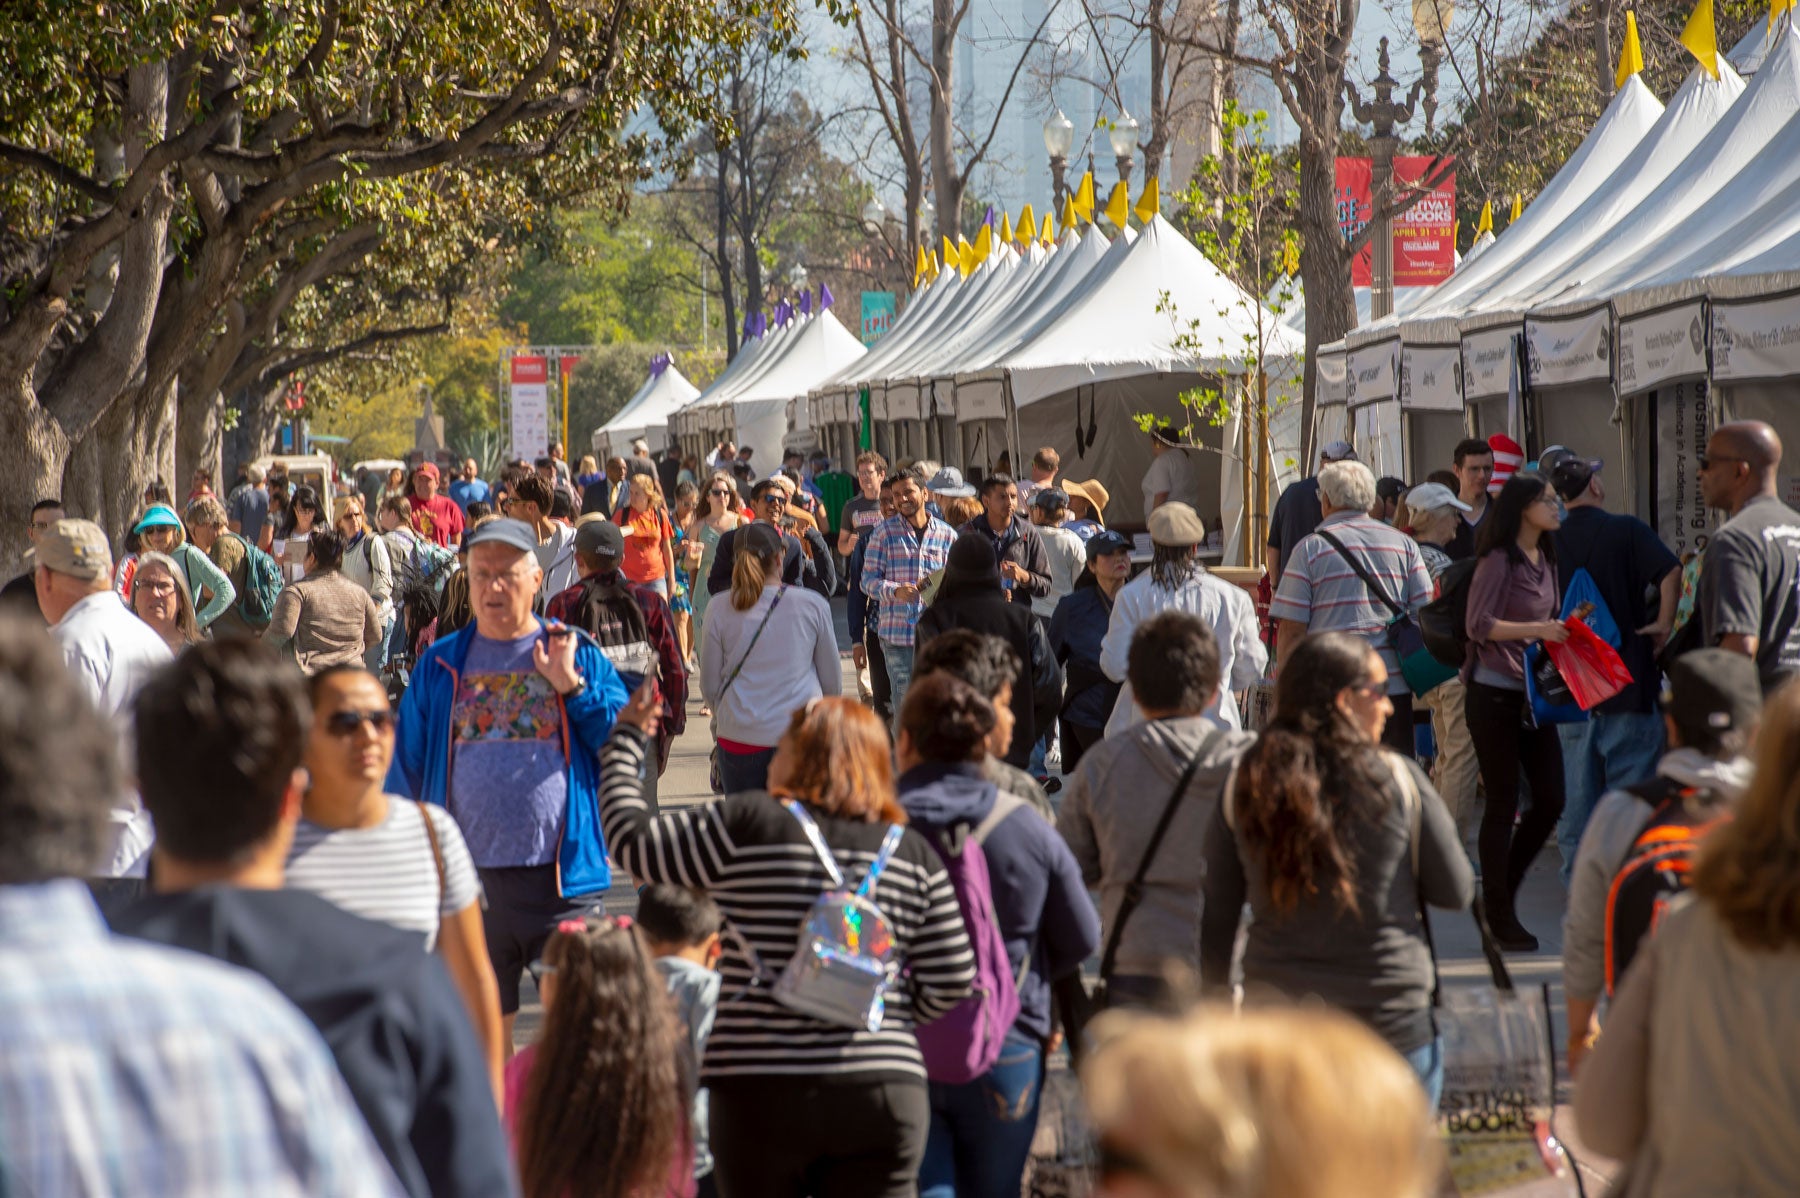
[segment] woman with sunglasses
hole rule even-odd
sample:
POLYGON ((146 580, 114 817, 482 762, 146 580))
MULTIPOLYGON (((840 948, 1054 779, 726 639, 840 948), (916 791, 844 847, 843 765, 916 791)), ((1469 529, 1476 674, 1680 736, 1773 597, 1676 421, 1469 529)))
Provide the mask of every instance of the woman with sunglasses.
MULTIPOLYGON (((202 633, 237 600, 237 591, 229 577, 200 549, 188 543, 184 525, 171 507, 156 505, 149 508, 132 530, 139 539, 139 552, 166 555, 179 570, 191 596, 195 601, 195 623, 202 633)), ((131 603, 137 558, 135 554, 120 564, 116 579, 120 597, 131 603)))
POLYGON ((694 638, 697 643, 702 635, 710 595, 705 584, 717 554, 718 544, 723 535, 745 522, 740 510, 737 489, 730 475, 723 471, 715 471, 707 479, 691 524, 691 534, 701 547, 699 559, 690 576, 698 582, 692 589, 694 638))
POLYGON ((317 490, 308 484, 296 487, 288 504, 285 516, 269 551, 280 562, 289 581, 297 581, 305 576, 306 540, 316 528, 321 527, 321 518, 324 510, 317 490))
POLYGON ((368 527, 361 496, 353 496, 341 501, 334 522, 335 527, 344 540, 343 574, 369 593, 376 604, 383 631, 381 643, 369 647, 365 661, 371 669, 379 669, 383 665, 395 617, 393 599, 394 579, 390 556, 385 541, 368 527))
POLYGON ((1239 763, 1211 819, 1206 838, 1200 956, 1203 983, 1215 996, 1228 997, 1242 910, 1247 900, 1253 913, 1241 964, 1246 1000, 1321 1000, 1362 1020, 1407 1059, 1434 1100, 1443 1084, 1443 1054, 1430 1004, 1436 974, 1425 932, 1422 904, 1458 909, 1473 899, 1474 879, 1453 819, 1419 767, 1381 745, 1382 730, 1392 711, 1383 659, 1360 635, 1322 633, 1306 637, 1278 678, 1275 713, 1268 727, 1239 763))
POLYGON ((437 951, 456 986, 482 1044, 497 1094, 505 1055, 497 985, 486 946, 477 874, 457 824, 444 808, 388 795, 383 785, 396 745, 393 714, 383 683, 362 667, 347 664, 322 671, 308 682, 314 717, 304 760, 310 782, 287 861, 286 885, 313 892, 352 914, 419 933, 424 951, 437 951))
POLYGON ((1517 919, 1515 897, 1530 865, 1557 824, 1564 805, 1564 776, 1560 733, 1554 725, 1535 725, 1525 687, 1525 652, 1531 642, 1563 643, 1569 634, 1557 617, 1560 601, 1553 533, 1561 526, 1563 508, 1545 478, 1534 472, 1518 471, 1506 482, 1477 531, 1477 565, 1470 582, 1465 616, 1470 648, 1461 676, 1465 686, 1465 717, 1487 797, 1478 836, 1483 899, 1490 928, 1500 946, 1512 952, 1535 952, 1539 942, 1517 919), (1521 774, 1529 787, 1530 799, 1517 823, 1521 774))

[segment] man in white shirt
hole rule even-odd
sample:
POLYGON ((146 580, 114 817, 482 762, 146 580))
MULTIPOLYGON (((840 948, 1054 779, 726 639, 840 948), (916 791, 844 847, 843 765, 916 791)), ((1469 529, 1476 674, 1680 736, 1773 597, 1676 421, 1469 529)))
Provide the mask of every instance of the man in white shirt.
POLYGON ((1019 481, 1020 503, 1029 504, 1041 490, 1057 487, 1057 475, 1060 468, 1060 456, 1052 446, 1042 446, 1034 453, 1030 462, 1028 479, 1019 481))
MULTIPOLYGON (((40 607, 68 666, 95 706, 118 726, 122 741, 129 742, 130 708, 139 691, 157 669, 173 658, 162 638, 127 608, 111 587, 112 559, 104 532, 89 520, 62 519, 41 534, 27 555, 40 607)), ((117 796, 112 806, 110 836, 106 857, 95 866, 96 879, 130 880, 123 885, 95 887, 104 907, 115 898, 133 897, 142 889, 153 833, 151 822, 134 791, 117 796)))
POLYGON ((549 518, 549 509, 553 498, 550 487, 540 477, 532 476, 520 481, 515 490, 509 515, 531 527, 538 540, 534 555, 543 575, 540 594, 547 600, 580 581, 580 569, 574 550, 575 531, 572 527, 549 518))
POLYGON ((1149 529, 1155 549, 1151 567, 1125 585, 1117 595, 1101 650, 1100 667, 1109 679, 1125 684, 1106 728, 1107 735, 1124 730, 1142 719, 1127 678, 1130 645, 1136 627, 1158 612, 1176 608, 1196 615, 1213 633, 1220 649, 1220 692, 1202 713, 1220 728, 1237 729, 1243 727, 1235 695, 1249 689, 1265 672, 1268 655, 1259 637, 1255 607, 1247 591, 1214 577, 1198 560, 1198 549, 1204 538, 1204 526, 1196 512, 1186 503, 1168 502, 1150 514, 1149 529))
POLYGON ((1153 512, 1166 503, 1175 502, 1196 507, 1200 500, 1200 480, 1198 468, 1181 442, 1181 434, 1169 421, 1162 421, 1151 430, 1153 461, 1142 483, 1144 515, 1147 521, 1153 512))

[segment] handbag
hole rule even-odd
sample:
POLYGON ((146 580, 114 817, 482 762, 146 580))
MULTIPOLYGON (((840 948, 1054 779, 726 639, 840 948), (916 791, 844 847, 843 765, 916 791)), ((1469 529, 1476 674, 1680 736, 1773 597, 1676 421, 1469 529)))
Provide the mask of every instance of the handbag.
POLYGON ((718 701, 714 706, 714 713, 709 722, 709 733, 715 743, 709 753, 709 785, 713 795, 723 795, 725 791, 719 763, 719 749, 717 745, 717 711, 735 683, 750 655, 788 588, 786 583, 778 588, 776 595, 764 617, 757 627, 736 666, 730 673, 721 689, 718 701))
POLYGON ((1589 713, 1576 704, 1551 659, 1543 650, 1543 642, 1534 642, 1526 646, 1524 661, 1524 680, 1530 726, 1537 727, 1585 722, 1590 718, 1589 713), (1540 682, 1539 673, 1545 673, 1545 679, 1540 682), (1560 699, 1553 697, 1560 692, 1564 697, 1560 699), (1543 666, 1549 666, 1547 673, 1543 666))
POLYGON ((1315 530, 1316 535, 1327 542, 1350 566, 1371 594, 1390 611, 1392 617, 1386 627, 1389 640, 1400 663, 1402 675, 1413 695, 1421 697, 1458 674, 1458 668, 1445 664, 1430 652, 1416 618, 1387 594, 1367 568, 1331 533, 1321 528, 1315 530))
POLYGON ((1073 985, 1060 987, 1056 993, 1072 1055, 1078 1065, 1085 1051, 1085 1032, 1093 1017, 1106 1008, 1108 982, 1115 966, 1124 928, 1142 901, 1145 879, 1201 760, 1224 734, 1215 730, 1208 733, 1186 763, 1159 817, 1131 880, 1126 886, 1101 955, 1098 984, 1090 994, 1081 983, 1078 975, 1072 975, 1073 985))

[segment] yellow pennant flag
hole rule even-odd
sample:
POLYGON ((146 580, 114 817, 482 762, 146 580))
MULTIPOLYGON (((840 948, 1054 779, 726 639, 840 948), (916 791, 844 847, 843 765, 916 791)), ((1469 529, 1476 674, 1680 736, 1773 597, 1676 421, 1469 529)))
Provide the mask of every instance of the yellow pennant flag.
POLYGON ((1690 17, 1679 39, 1680 43, 1694 55, 1702 68, 1715 80, 1719 79, 1717 42, 1712 0, 1701 0, 1690 17))
POLYGON ((1785 13, 1791 12, 1795 7, 1795 0, 1771 0, 1770 11, 1766 29, 1765 42, 1773 35, 1780 17, 1785 13))
POLYGON ((944 234, 942 241, 942 260, 945 267, 956 270, 960 265, 957 246, 944 234))
POLYGON ((1047 247, 1054 245, 1055 237, 1051 213, 1046 213, 1042 219, 1040 239, 1042 244, 1047 247))
POLYGON ((1023 207, 1019 218, 1014 227, 1016 243, 1021 246, 1025 246, 1035 239, 1038 226, 1033 206, 1028 202, 1023 207))
POLYGON ((942 269, 937 252, 933 250, 928 259, 929 269, 928 276, 934 283, 940 275, 942 269))
POLYGON ((1075 227, 1079 219, 1079 213, 1073 195, 1065 195, 1063 207, 1059 219, 1059 232, 1066 232, 1075 227))
MULTIPOLYGON (((1630 77, 1641 72, 1644 68, 1641 43, 1635 19, 1635 11, 1626 10, 1626 30, 1623 45, 1615 78, 1615 88, 1623 88, 1630 77)), ((1775 0, 1774 3, 1782 3, 1784 0, 1775 0)), ((1793 0, 1785 0, 1790 5, 1793 0)))
POLYGON ((978 260, 973 247, 963 236, 959 234, 956 247, 958 271, 965 278, 970 275, 978 264, 978 260))
POLYGON ((1003 212, 999 237, 1002 244, 1011 243, 1014 239, 1014 234, 1010 216, 1003 212))
POLYGON ((913 278, 913 285, 916 289, 928 273, 927 259, 923 245, 917 247, 915 258, 915 266, 913 278))
POLYGON ((1142 224, 1147 224, 1160 213, 1160 199, 1159 182, 1155 176, 1150 176, 1133 210, 1142 224))
POLYGON ((1087 171, 1083 176, 1073 196, 1075 214, 1081 220, 1092 223, 1095 213, 1095 187, 1092 171, 1087 171))
POLYGON ((1127 227, 1130 203, 1127 185, 1122 181, 1116 184, 1109 196, 1104 213, 1109 221, 1118 229, 1123 230, 1127 227))
POLYGON ((1512 204, 1509 216, 1509 224, 1517 221, 1522 213, 1523 206, 1521 193, 1515 193, 1512 204))
POLYGON ((1492 234, 1493 230, 1493 217, 1492 204, 1491 199, 1484 203, 1480 216, 1475 237, 1479 238, 1483 233, 1492 234))
POLYGON ((983 222, 974 244, 974 252, 976 265, 986 262, 992 252, 994 243, 991 224, 983 222))

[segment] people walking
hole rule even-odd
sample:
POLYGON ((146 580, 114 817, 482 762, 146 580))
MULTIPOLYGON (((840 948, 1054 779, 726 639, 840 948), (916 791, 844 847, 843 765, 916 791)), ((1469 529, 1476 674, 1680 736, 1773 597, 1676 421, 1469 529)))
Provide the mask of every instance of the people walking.
MULTIPOLYGON (((1443 680, 1419 699, 1430 713, 1436 754, 1432 771, 1432 782, 1460 827, 1473 819, 1476 807, 1479 766, 1465 717, 1466 691, 1460 676, 1443 680)), ((1451 489, 1439 483, 1427 483, 1414 487, 1405 497, 1412 538, 1416 541, 1436 594, 1441 587, 1441 577, 1452 562, 1447 549, 1467 508, 1451 489)))
POLYGON ((626 550, 622 568, 630 582, 650 588, 667 601, 673 596, 676 563, 673 547, 673 532, 662 493, 652 472, 633 472, 628 476, 629 498, 626 507, 613 517, 623 530, 626 550))
POLYGON ((1090 538, 1084 546, 1085 568, 1072 592, 1057 605, 1046 631, 1052 650, 1065 670, 1064 700, 1060 714, 1063 774, 1073 774, 1082 755, 1102 738, 1122 685, 1107 677, 1101 667, 1101 651, 1117 595, 1130 578, 1130 543, 1120 534, 1103 531, 1090 538))
MULTIPOLYGON (((749 507, 756 522, 763 523, 780 533, 783 548, 780 576, 788 585, 806 585, 809 564, 800 540, 789 531, 787 491, 775 481, 764 479, 750 487, 749 507)), ((735 575, 735 561, 741 530, 741 526, 720 536, 706 583, 707 587, 715 597, 730 589, 735 575)))
POLYGON ((1778 476, 1784 449, 1774 430, 1762 422, 1748 421, 1721 425, 1712 435, 1701 463, 1700 484, 1707 506, 1728 513, 1729 519, 1711 536, 1702 559, 1695 613, 1700 620, 1703 643, 1741 653, 1756 660, 1766 695, 1800 672, 1800 514, 1780 500, 1778 476))
POLYGON ((983 772, 987 741, 997 718, 992 705, 971 687, 943 672, 916 679, 903 708, 895 755, 898 768, 897 795, 911 825, 944 853, 962 852, 973 839, 983 851, 989 894, 972 898, 988 916, 1004 944, 1005 960, 992 963, 1015 982, 1019 1009, 991 1067, 979 1077, 963 1082, 933 1081, 930 1087, 931 1125, 918 1185, 921 1198, 1015 1198, 1031 1150, 1052 1030, 1052 984, 1075 975, 1099 943, 1099 921, 1069 847, 1022 797, 1002 794, 983 772))
POLYGON ((860 453, 854 461, 858 493, 844 504, 839 517, 837 547, 840 556, 849 558, 866 534, 882 521, 879 509, 879 493, 888 474, 887 463, 880 453, 871 450, 860 453))
POLYGON ((923 611, 919 588, 930 574, 945 567, 956 533, 951 527, 925 510, 924 478, 915 470, 901 470, 894 476, 892 492, 896 514, 875 527, 864 553, 862 589, 878 605, 877 632, 890 681, 891 701, 896 714, 903 704, 905 692, 912 678, 916 628, 923 611))
POLYGON ((347 912, 420 935, 425 952, 436 951, 450 976, 480 1042, 496 1095, 500 1093, 500 1070, 508 1047, 502 1043, 498 993, 483 934, 479 881, 467 847, 453 818, 441 807, 388 795, 384 783, 393 758, 395 734, 391 705, 380 679, 360 666, 331 667, 308 680, 311 720, 304 759, 309 783, 285 863, 285 885, 319 895, 347 912))
POLYGON ((280 522, 273 534, 268 551, 282 565, 287 581, 293 582, 305 577, 306 570, 307 540, 314 531, 325 529, 324 506, 318 492, 313 486, 303 484, 295 488, 282 511, 280 522))
POLYGON ((1495 453, 1488 441, 1481 438, 1470 438, 1458 443, 1453 452, 1454 471, 1459 481, 1458 499, 1468 507, 1446 549, 1453 560, 1464 560, 1478 555, 1477 532, 1489 513, 1490 486, 1495 480, 1495 453))
POLYGON ((862 591, 863 569, 868 545, 875 526, 893 515, 892 482, 884 477, 879 484, 875 520, 865 524, 856 535, 847 562, 846 614, 852 661, 857 670, 860 696, 891 726, 893 720, 891 683, 878 633, 879 604, 862 591))
POLYGON ((1199 973, 1203 841, 1228 774, 1252 740, 1248 734, 1220 729, 1203 715, 1215 700, 1222 678, 1218 644, 1208 628, 1191 613, 1168 609, 1140 625, 1132 640, 1128 669, 1146 719, 1090 747, 1069 780, 1057 826, 1072 849, 1085 881, 1099 893, 1105 936, 1100 976, 1110 1005, 1150 1007, 1170 999, 1169 969, 1199 973))
POLYGON ((395 619, 394 572, 386 541, 375 533, 367 521, 361 495, 353 495, 340 501, 334 523, 343 543, 342 569, 345 576, 368 592, 375 604, 382 631, 381 639, 366 647, 365 662, 372 669, 379 669, 384 662, 395 619))
POLYGON ((534 530, 517 520, 495 519, 468 534, 468 578, 476 623, 437 640, 420 656, 400 706, 395 757, 387 779, 388 793, 444 806, 457 821, 479 873, 487 903, 483 913, 487 947, 500 991, 505 1043, 510 1043, 522 976, 559 920, 576 917, 598 901, 613 879, 597 817, 598 753, 626 696, 616 671, 586 634, 536 618, 531 604, 541 585, 534 530))
POLYGON ((707 479, 694 518, 692 536, 701 547, 699 560, 693 572, 694 641, 696 658, 705 623, 706 613, 713 593, 707 581, 714 563, 721 538, 745 522, 737 507, 736 488, 728 473, 715 471, 707 479))
POLYGON ((193 547, 207 555, 231 583, 237 599, 208 626, 212 636, 260 636, 261 627, 250 622, 245 616, 245 600, 252 582, 250 549, 254 548, 254 536, 247 538, 228 529, 229 519, 226 508, 215 497, 203 497, 190 504, 184 515, 186 531, 193 547))
POLYGON ((1205 884, 1201 932, 1201 977, 1208 991, 1228 993, 1244 905, 1253 912, 1241 960, 1246 1001, 1319 999, 1364 1021, 1414 1067, 1434 1106, 1443 1086, 1443 1046, 1431 1008, 1437 978, 1422 905, 1459 910, 1474 897, 1474 878, 1452 817, 1416 763, 1383 747, 1383 723, 1392 716, 1384 660, 1364 639, 1343 632, 1309 636, 1293 656, 1294 669, 1278 678, 1274 719, 1241 761, 1212 817, 1204 857, 1205 884))
POLYGON ((1029 606, 1036 600, 1049 597, 1052 586, 1049 561, 1041 538, 1032 522, 1019 512, 1020 498, 1017 485, 1009 475, 993 474, 983 479, 979 489, 982 514, 959 526, 959 534, 978 533, 988 540, 998 561, 1005 595, 1009 601, 1029 606))
MULTIPOLYGON (((236 602, 238 592, 229 577, 200 549, 188 544, 183 523, 171 507, 158 505, 150 508, 134 527, 144 552, 155 552, 169 557, 180 572, 196 609, 195 618, 199 631, 204 632, 236 602)), ((121 597, 129 597, 130 590, 128 577, 121 597)))
POLYGON ((1114 601, 1110 623, 1101 648, 1101 671, 1114 682, 1125 683, 1107 725, 1107 734, 1117 733, 1139 720, 1127 675, 1129 649, 1138 626, 1160 611, 1178 609, 1197 615, 1213 634, 1221 659, 1220 691, 1206 713, 1220 727, 1232 729, 1243 727, 1236 695, 1246 691, 1262 677, 1269 658, 1260 638, 1255 606, 1246 591, 1212 576, 1197 556, 1205 535, 1202 521, 1188 504, 1176 502, 1162 505, 1150 516, 1149 529, 1154 548, 1150 567, 1122 587, 1114 601))
POLYGON ((427 460, 412 473, 407 500, 413 511, 430 517, 430 537, 438 545, 444 547, 454 546, 461 541, 465 525, 462 509, 455 500, 438 492, 440 478, 438 466, 427 460))
POLYGON ((730 794, 719 803, 653 813, 641 795, 641 776, 658 708, 647 684, 633 696, 604 751, 601 808, 612 850, 636 879, 694 886, 714 897, 734 931, 721 962, 721 992, 731 997, 731 1016, 714 1024, 699 1079, 710 1091, 710 1136, 720 1194, 784 1198, 913 1198, 931 1122, 925 1070, 912 1028, 941 1016, 970 993, 974 961, 954 891, 938 854, 907 820, 894 796, 889 737, 873 713, 851 700, 829 697, 789 713, 768 772, 769 789, 730 794), (846 1026, 786 1006, 769 982, 793 954, 806 915, 835 876, 850 879, 884 915, 894 959, 907 961, 867 1025, 846 1026))
MULTIPOLYGON (((1315 474, 1296 481, 1283 490, 1271 515, 1264 557, 1264 565, 1272 588, 1278 588, 1289 558, 1304 538, 1313 532, 1324 518, 1320 502, 1319 475, 1315 474)), ((1357 460, 1355 450, 1348 442, 1338 440, 1327 443, 1319 452, 1319 470, 1336 462, 1357 460)))
POLYGON ((580 575, 573 548, 574 530, 569 524, 550 518, 554 498, 551 485, 534 473, 524 478, 517 484, 509 510, 510 518, 523 523, 532 529, 537 544, 533 551, 537 565, 544 575, 539 597, 545 601, 576 583, 580 575))
POLYGON ((1104 486, 1097 481, 1077 481, 1065 480, 1060 486, 1069 497, 1070 517, 1066 527, 1085 540, 1104 529, 1104 511, 1110 500, 1109 494, 1104 486))
POLYGON ((784 544, 770 524, 759 522, 739 528, 731 589, 711 611, 703 633, 700 657, 702 695, 713 712, 719 779, 726 794, 764 789, 776 747, 791 714, 821 696, 835 696, 841 692, 841 668, 829 605, 814 592, 782 582, 779 571, 784 544))
POLYGON ((1030 521, 1044 548, 1050 577, 1050 586, 1047 595, 1032 597, 1032 611, 1043 621, 1049 621, 1062 599, 1071 593, 1086 564, 1084 540, 1064 527, 1068 511, 1068 496, 1055 485, 1046 485, 1035 490, 1030 503, 1030 521))
POLYGON ((939 672, 950 674, 979 693, 996 712, 995 725, 987 743, 987 756, 983 764, 985 776, 1002 792, 1026 798, 1047 821, 1055 819, 1055 811, 1043 787, 1033 775, 1004 759, 1014 743, 1015 720, 1011 696, 1021 685, 1022 660, 1003 638, 963 629, 955 629, 937 634, 919 648, 915 658, 915 679, 939 672))
POLYGON ((451 481, 447 489, 448 497, 460 507, 467 519, 469 506, 474 503, 492 503, 492 491, 488 484, 479 477, 479 467, 474 458, 467 458, 463 461, 458 477, 451 481))
MULTIPOLYGON (((38 608, 34 569, 27 562, 27 568, 0 588, 0 610, 10 611, 41 624, 45 618, 38 608)), ((46 499, 35 502, 30 511, 26 532, 28 547, 35 547, 40 536, 67 515, 60 499, 46 499)))
POLYGON ((1466 719, 1487 796, 1478 839, 1483 895, 1489 924, 1499 945, 1513 951, 1536 951, 1538 941, 1517 919, 1514 900, 1527 870, 1556 825, 1564 804, 1563 760, 1557 728, 1531 723, 1525 676, 1525 650, 1531 642, 1561 643, 1569 634, 1560 621, 1553 534, 1562 522, 1556 497, 1540 474, 1518 471, 1507 481, 1482 522, 1477 563, 1469 587, 1466 612, 1469 653, 1461 674, 1466 690, 1466 719), (1529 802, 1518 822, 1521 776, 1529 789, 1529 802))
POLYGON ((120 932, 237 964, 263 975, 312 1021, 324 1037, 372 1132, 407 1193, 420 1197, 505 1194, 512 1186, 491 1078, 462 1005, 440 964, 420 952, 415 935, 347 913, 316 895, 284 887, 284 865, 301 808, 307 701, 302 679, 267 646, 236 638, 196 647, 150 681, 136 701, 136 775, 156 824, 155 892, 112 920, 120 932))
POLYGON ((201 634, 195 619, 194 605, 178 566, 169 556, 157 552, 140 553, 133 579, 130 605, 132 612, 151 627, 175 655, 200 642, 201 634))
MULTIPOLYGON (((686 1043, 682 1062, 689 1077, 696 1078, 716 1016, 722 983, 717 968, 723 949, 724 919, 717 905, 700 890, 666 883, 646 885, 639 890, 636 923, 674 1002, 679 1028, 686 1043)), ((705 1086, 695 1086, 688 1127, 693 1147, 693 1173, 699 1198, 716 1198, 716 1186, 712 1179, 713 1161, 708 1138, 708 1095, 705 1086)))
POLYGON ((370 593, 342 572, 344 538, 333 528, 319 528, 306 539, 305 577, 284 587, 277 599, 264 642, 276 649, 290 649, 302 672, 311 675, 333 665, 361 664, 380 647, 385 632, 380 613, 370 593))

